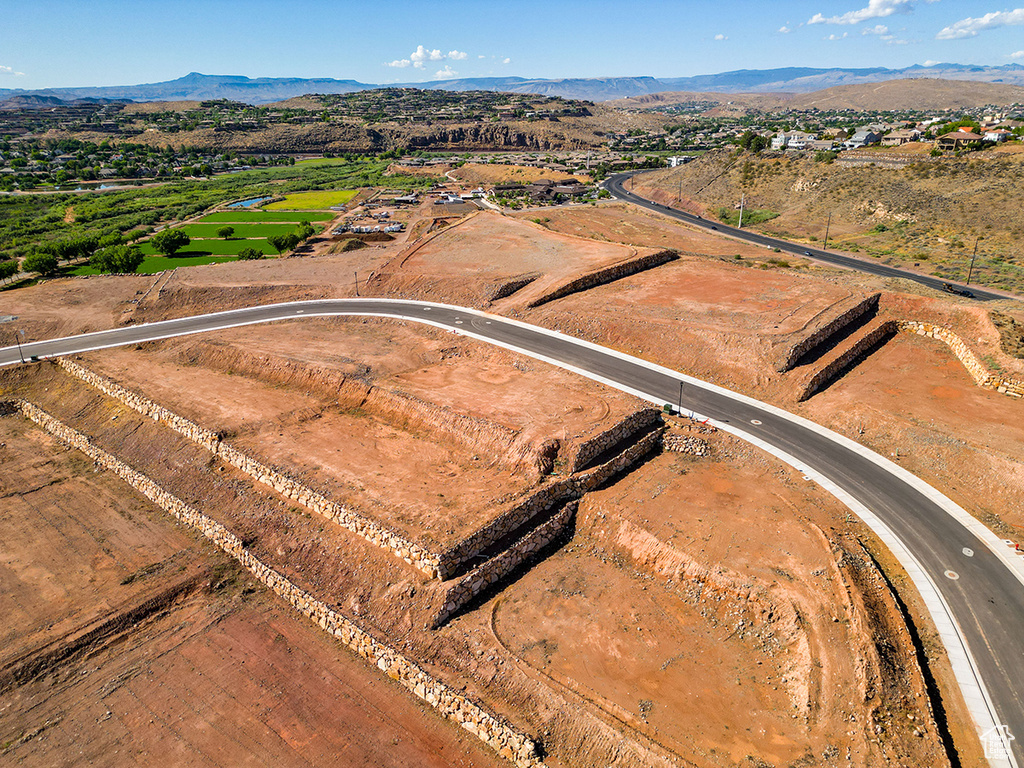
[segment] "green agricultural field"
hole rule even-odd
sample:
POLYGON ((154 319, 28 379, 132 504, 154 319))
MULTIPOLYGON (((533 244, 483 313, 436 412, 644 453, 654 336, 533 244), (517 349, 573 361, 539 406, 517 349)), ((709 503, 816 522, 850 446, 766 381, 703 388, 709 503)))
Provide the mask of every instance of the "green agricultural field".
POLYGON ((233 209, 210 214, 199 219, 200 222, 245 223, 270 222, 293 222, 297 223, 303 219, 312 222, 321 221, 327 221, 333 218, 335 214, 329 212, 309 211, 294 212, 282 211, 270 211, 242 209, 233 209))
MULTIPOLYGON (((233 225, 235 230, 233 237, 238 238, 264 238, 274 235, 281 235, 293 232, 296 228, 296 224, 290 223, 240 223, 233 225)), ((225 225, 217 223, 197 223, 182 227, 183 231, 191 238, 218 238, 217 230, 225 225)), ((313 225, 318 232, 324 227, 317 225, 313 225)))
MULTIPOLYGON (((276 254, 276 252, 266 239, 244 239, 240 238, 231 240, 211 239, 195 239, 172 258, 178 258, 180 253, 196 255, 235 256, 244 248, 253 248, 267 254, 276 254)), ((140 248, 146 257, 158 255, 149 242, 138 243, 140 248)))
POLYGON ((263 209, 269 211, 298 210, 324 210, 333 206, 342 205, 348 202, 357 194, 357 190, 323 191, 300 192, 287 194, 284 200, 265 205, 263 209))
MULTIPOLYGON (((235 256, 223 255, 213 255, 208 253, 188 250, 171 257, 152 255, 147 257, 136 271, 137 274, 151 274, 177 268, 235 261, 237 260, 235 256)), ((90 266, 82 266, 68 273, 72 275, 92 275, 99 274, 98 270, 90 266)))
POLYGON ((348 161, 343 158, 311 158, 313 159, 300 160, 295 163, 295 167, 313 167, 339 165, 345 165, 348 161))

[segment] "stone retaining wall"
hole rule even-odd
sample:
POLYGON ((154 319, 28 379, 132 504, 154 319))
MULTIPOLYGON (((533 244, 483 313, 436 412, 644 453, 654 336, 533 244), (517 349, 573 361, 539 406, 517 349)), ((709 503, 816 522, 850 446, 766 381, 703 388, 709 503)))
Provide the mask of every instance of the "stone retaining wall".
POLYGON ((960 336, 947 328, 918 321, 899 321, 899 330, 938 339, 946 344, 965 367, 978 385, 1014 397, 1024 397, 1024 381, 1001 376, 990 371, 987 366, 977 358, 960 336))
POLYGON ((611 460, 591 469, 547 484, 507 511, 441 554, 438 559, 439 578, 445 580, 459 572, 469 560, 498 541, 527 524, 540 514, 568 500, 577 499, 584 493, 599 486, 615 475, 625 470, 659 445, 665 428, 661 427, 653 430, 611 460))
POLYGON ((663 446, 666 451, 682 453, 702 457, 708 455, 709 451, 709 444, 703 439, 690 435, 686 435, 675 433, 667 433, 663 439, 663 446))
POLYGON ((813 375, 808 381, 799 398, 800 402, 807 399, 830 383, 858 359, 863 356, 873 347, 887 340, 896 334, 899 329, 897 321, 890 320, 882 323, 855 343, 844 353, 813 375))
POLYGON ((490 302, 494 302, 511 295, 540 277, 541 273, 537 272, 510 279, 494 287, 487 300, 490 302))
POLYGON ((433 578, 440 575, 438 555, 413 543, 382 525, 349 510, 315 491, 223 442, 218 434, 202 427, 138 394, 134 393, 66 358, 58 358, 57 362, 65 371, 93 386, 141 414, 166 425, 175 431, 205 448, 236 468, 289 499, 357 534, 372 543, 394 554, 433 578))
POLYGON ((784 373, 793 369, 801 358, 813 349, 844 329, 867 313, 877 309, 881 293, 876 293, 859 302, 828 323, 794 344, 785 354, 776 367, 777 372, 784 373))
POLYGON ((660 412, 654 408, 644 408, 630 414, 607 430, 582 443, 577 450, 572 462, 570 473, 578 472, 596 457, 615 446, 630 436, 660 419, 660 412))
POLYGON ((587 274, 549 292, 530 302, 527 306, 533 308, 568 295, 629 276, 638 272, 653 268, 677 259, 679 255, 674 251, 668 250, 631 259, 587 274))
POLYGON ((574 517, 578 506, 578 501, 571 501, 549 520, 531 531, 508 548, 471 571, 450 588, 445 596, 442 608, 433 621, 432 628, 438 628, 473 598, 534 557, 562 535, 574 517))
POLYGON ((349 648, 447 717, 458 723, 504 757, 525 768, 542 765, 534 741, 508 724, 487 712, 479 705, 431 676, 418 666, 266 565, 245 549, 241 541, 224 527, 164 490, 149 478, 92 444, 86 436, 72 429, 28 402, 22 401, 19 405, 22 414, 71 447, 81 451, 100 466, 115 473, 130 485, 181 522, 196 529, 239 562, 262 583, 287 601, 295 608, 349 648))

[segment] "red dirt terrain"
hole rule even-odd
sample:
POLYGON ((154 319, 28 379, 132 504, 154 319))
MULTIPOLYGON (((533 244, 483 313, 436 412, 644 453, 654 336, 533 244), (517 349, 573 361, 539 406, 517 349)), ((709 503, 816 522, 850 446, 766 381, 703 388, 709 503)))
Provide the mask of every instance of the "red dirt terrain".
MULTIPOLYGON (((0 400, 28 399, 226 527, 260 560, 540 744, 547 765, 888 766, 979 765, 980 753, 940 648, 902 573, 869 531, 828 495, 770 457, 727 436, 670 417, 669 432, 706 442, 707 456, 655 451, 583 497, 569 532, 532 562, 483 592, 437 630, 427 628, 450 586, 266 486, 184 437, 47 362, 0 373, 0 400)), ((901 333, 810 399, 799 400, 806 379, 831 354, 778 373, 784 352, 847 307, 880 291, 878 319, 919 319, 954 329, 982 359, 1019 378, 1023 365, 1000 350, 998 332, 983 311, 837 270, 773 265, 771 253, 611 204, 545 209, 543 226, 485 212, 410 243, 302 258, 181 270, 160 278, 57 281, 12 294, 34 337, 286 299, 354 295, 350 273, 375 274, 359 291, 483 306, 611 346, 795 410, 897 459, 1000 531, 1022 525, 1022 401, 978 387, 944 344, 901 333), (530 308, 531 300, 586 273, 667 248, 679 250, 680 259, 530 308), (63 299, 78 301, 76 313, 62 313, 63 299)), ((172 763, 500 764, 503 759, 287 607, 207 542, 17 414, 1 417, 3 565, 5 705, 0 712, 4 760, 38 765, 94 759, 120 766, 170 754, 172 763)), ((643 406, 635 399, 535 361, 440 331, 393 320, 315 319, 242 328, 85 355, 79 363, 220 435, 223 441, 432 552, 457 544, 572 470, 578 450, 643 406)))
POLYGON ((107 473, 95 473, 91 464, 23 420, 0 419, 0 442, 4 469, 0 521, 3 545, 0 598, 4 617, 0 733, 5 765, 137 764, 196 765, 278 764, 283 765, 496 765, 500 762, 475 738, 442 719, 310 625, 300 622, 272 595, 264 594, 229 561, 107 473))

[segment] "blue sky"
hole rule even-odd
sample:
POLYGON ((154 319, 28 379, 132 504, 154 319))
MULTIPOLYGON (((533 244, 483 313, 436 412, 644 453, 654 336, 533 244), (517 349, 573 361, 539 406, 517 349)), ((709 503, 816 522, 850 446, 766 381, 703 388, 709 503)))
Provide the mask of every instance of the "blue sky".
POLYGON ((938 61, 980 64, 1024 63, 1024 7, 999 4, 1000 0, 737 0, 692 3, 685 0, 381 0, 377 2, 250 0, 0 0, 0 89, 147 83, 172 79, 190 72, 259 76, 329 77, 374 83, 415 82, 452 77, 509 76, 556 78, 646 75, 668 77, 790 66, 900 67, 938 61))

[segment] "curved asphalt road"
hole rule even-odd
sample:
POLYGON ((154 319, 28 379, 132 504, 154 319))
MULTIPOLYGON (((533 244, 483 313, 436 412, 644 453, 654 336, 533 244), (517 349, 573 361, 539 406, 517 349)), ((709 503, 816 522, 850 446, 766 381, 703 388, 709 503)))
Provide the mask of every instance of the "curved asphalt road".
MULTIPOLYGON (((941 292, 943 284, 950 281, 847 256, 804 245, 796 244, 750 230, 736 228, 648 200, 626 189, 626 183, 635 173, 621 173, 609 177, 603 185, 616 198, 708 230, 714 230, 755 244, 778 249, 802 257, 809 256, 818 261, 882 277, 907 279, 941 292)), ((967 287, 975 299, 986 301, 1017 298, 1011 295, 998 293, 975 287, 967 287)))
POLYGON ((469 309, 422 302, 380 299, 339 299, 261 306, 38 342, 0 349, 0 365, 18 364, 21 354, 42 358, 256 323, 325 315, 389 316, 434 325, 551 362, 660 404, 677 403, 778 456, 829 490, 873 527, 906 568, 931 612, 979 731, 1002 723, 1016 736, 1010 759, 990 759, 991 766, 1024 766, 1024 563, 1002 542, 952 502, 899 467, 843 437, 782 410, 633 357, 545 329, 469 309), (955 580, 944 574, 955 571, 955 580))

